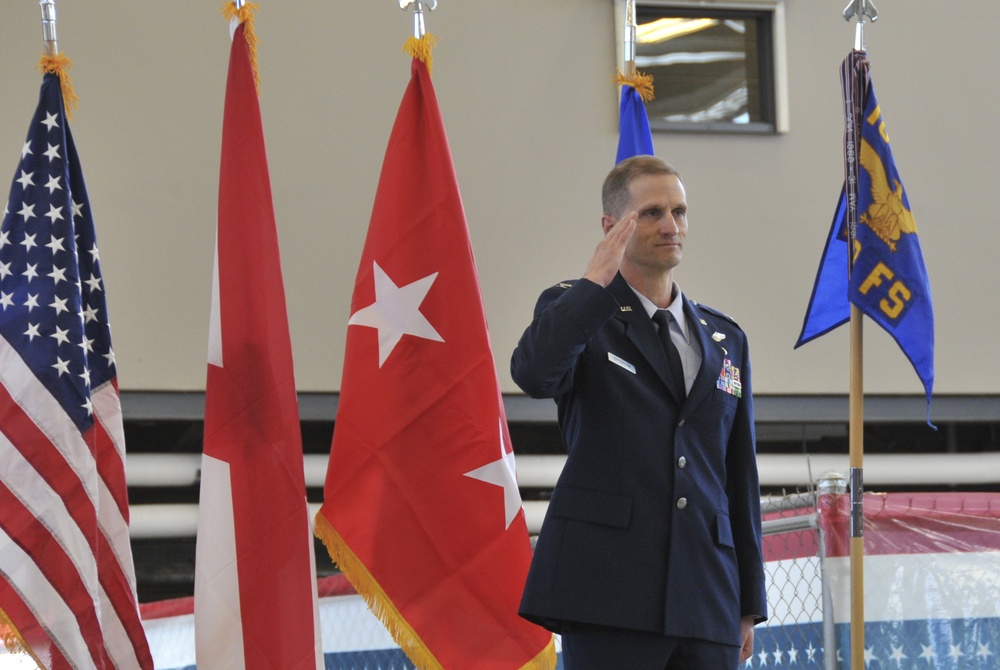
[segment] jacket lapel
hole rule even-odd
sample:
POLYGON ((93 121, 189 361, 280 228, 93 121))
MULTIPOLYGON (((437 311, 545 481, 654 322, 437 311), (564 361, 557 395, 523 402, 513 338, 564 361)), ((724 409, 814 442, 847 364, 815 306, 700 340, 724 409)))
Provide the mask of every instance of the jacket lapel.
POLYGON ((711 339, 710 326, 704 321, 704 317, 694 304, 685 297, 685 311, 689 321, 690 331, 694 339, 700 347, 702 355, 702 363, 688 397, 691 406, 695 406, 707 397, 715 386, 715 382, 722 367, 724 354, 720 344, 711 339))
POLYGON ((673 397, 678 401, 678 393, 673 387, 672 377, 667 372, 669 363, 665 352, 656 332, 655 327, 635 293, 619 273, 608 287, 620 306, 619 312, 616 316, 624 324, 626 336, 649 362, 673 397))

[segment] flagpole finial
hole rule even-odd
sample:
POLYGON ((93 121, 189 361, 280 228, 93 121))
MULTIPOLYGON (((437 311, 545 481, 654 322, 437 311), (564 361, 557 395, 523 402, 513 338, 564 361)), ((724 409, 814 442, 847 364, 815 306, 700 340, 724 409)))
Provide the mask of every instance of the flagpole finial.
POLYGON ((39 1, 42 18, 42 25, 43 39, 46 45, 46 53, 51 56, 55 56, 58 54, 56 21, 56 13, 55 0, 41 0, 39 1))
POLYGON ((426 32, 423 10, 425 4, 430 12, 437 8, 437 0, 431 0, 427 1, 421 0, 397 0, 401 9, 406 10, 411 4, 414 5, 414 37, 419 40, 425 36, 426 32))
POLYGON ((57 42, 56 13, 55 0, 39 0, 42 19, 42 27, 45 50, 38 64, 39 69, 44 73, 54 74, 58 76, 67 118, 71 120, 73 111, 79 106, 79 100, 74 90, 68 70, 73 64, 64 54, 60 54, 57 42))
POLYGON ((636 74, 636 53, 637 25, 635 13, 635 0, 626 0, 626 18, 624 28, 624 74, 628 77, 634 77, 636 74))
POLYGON ((849 21, 856 16, 857 20, 855 45, 855 49, 861 51, 865 50, 864 34, 864 25, 865 17, 867 17, 873 22, 878 19, 879 13, 872 0, 852 0, 843 11, 844 21, 849 21))
POLYGON ((652 75, 640 73, 636 68, 637 26, 635 0, 626 0, 626 13, 624 25, 624 68, 620 71, 616 70, 616 75, 611 79, 615 84, 621 86, 630 86, 635 89, 644 102, 648 102, 654 98, 652 75))
POLYGON ((258 96, 261 92, 258 62, 258 54, 259 40, 255 30, 254 20, 258 4, 246 0, 227 0, 222 8, 222 15, 230 21, 230 34, 232 38, 238 26, 242 24, 244 31, 244 38, 249 49, 250 61, 258 96))

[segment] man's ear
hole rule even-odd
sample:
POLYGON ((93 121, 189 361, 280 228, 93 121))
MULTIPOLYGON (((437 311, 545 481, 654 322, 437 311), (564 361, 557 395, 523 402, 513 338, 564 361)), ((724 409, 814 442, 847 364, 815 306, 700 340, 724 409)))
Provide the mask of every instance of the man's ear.
POLYGON ((617 222, 617 220, 609 215, 605 214, 606 215, 602 215, 601 222, 602 229, 605 236, 617 222))

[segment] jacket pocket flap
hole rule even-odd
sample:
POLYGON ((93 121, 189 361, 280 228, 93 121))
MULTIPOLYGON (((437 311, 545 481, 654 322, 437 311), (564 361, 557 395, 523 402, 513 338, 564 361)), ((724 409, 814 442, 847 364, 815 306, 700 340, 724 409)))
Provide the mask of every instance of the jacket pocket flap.
POLYGON ((728 515, 721 512, 717 512, 716 517, 717 542, 721 545, 729 547, 735 547, 730 520, 728 515))
POLYGON ((568 488, 558 488, 553 494, 549 504, 549 512, 558 517, 624 528, 629 525, 632 501, 631 497, 591 490, 568 488))

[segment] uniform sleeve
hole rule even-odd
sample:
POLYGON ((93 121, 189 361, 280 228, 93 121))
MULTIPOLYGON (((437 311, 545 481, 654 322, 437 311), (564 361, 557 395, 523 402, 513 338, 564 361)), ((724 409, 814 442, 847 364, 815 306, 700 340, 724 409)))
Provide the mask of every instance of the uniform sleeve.
POLYGON ((727 459, 728 477, 732 487, 730 492, 731 518, 736 520, 733 525, 734 541, 738 554, 742 616, 755 615, 758 623, 768 618, 764 567, 763 563, 759 476, 757 470, 750 360, 748 347, 744 335, 743 346, 742 395, 731 436, 727 459))
POLYGON ((536 304, 533 320, 524 332, 511 357, 511 377, 525 393, 534 398, 555 398, 572 388, 575 365, 591 338, 619 309, 617 301, 606 289, 588 280, 582 279, 570 284, 560 284, 543 292, 536 304))

